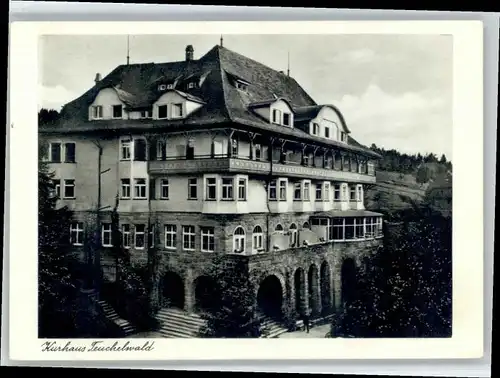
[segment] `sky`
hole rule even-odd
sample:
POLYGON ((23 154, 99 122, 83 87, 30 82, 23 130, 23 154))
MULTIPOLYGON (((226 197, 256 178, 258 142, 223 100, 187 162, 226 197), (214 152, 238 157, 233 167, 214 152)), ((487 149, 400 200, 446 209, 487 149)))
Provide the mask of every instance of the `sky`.
MULTIPOLYGON (((452 159, 452 52, 453 40, 451 35, 387 35, 336 34, 332 35, 223 35, 223 43, 225 47, 262 63, 274 69, 286 71, 289 57, 291 75, 318 104, 333 104, 340 109, 354 138, 364 145, 375 144, 386 149, 395 149, 403 153, 432 153, 452 159)), ((127 36, 54 36, 42 36, 39 53, 39 108, 59 109, 66 103, 78 97, 93 86, 96 73, 106 76, 117 66, 126 63, 127 36)), ((129 45, 130 63, 165 62, 183 60, 187 44, 193 45, 195 60, 220 42, 220 35, 131 35, 129 45)))

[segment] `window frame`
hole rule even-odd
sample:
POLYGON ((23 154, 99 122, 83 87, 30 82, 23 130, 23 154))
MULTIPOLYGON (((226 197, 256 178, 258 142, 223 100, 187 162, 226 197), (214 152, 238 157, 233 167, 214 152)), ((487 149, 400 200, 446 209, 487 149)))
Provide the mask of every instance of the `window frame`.
POLYGON ((128 161, 132 159, 133 139, 131 138, 121 138, 120 141, 120 160, 128 161), (127 154, 124 154, 124 151, 127 151, 127 154), (128 153, 128 156, 124 156, 127 155, 128 153))
POLYGON ((121 181, 121 199, 130 199, 131 197, 131 182, 130 178, 122 178, 121 181), (129 189, 128 190, 128 196, 124 195, 125 188, 129 189), (128 184, 125 182, 128 181, 128 184))
POLYGON ((112 232, 112 224, 110 223, 102 223, 101 226, 101 243, 102 247, 113 247, 112 232), (108 234, 109 234, 109 243, 105 243, 105 235, 108 234), (109 230, 108 230, 106 226, 109 226, 109 230))
POLYGON ((183 225, 182 228, 182 249, 185 251, 194 251, 196 247, 196 230, 194 225, 183 225), (189 247, 186 247, 186 239, 188 242, 189 247), (187 237, 188 239, 185 238, 187 237))
POLYGON ((121 104, 115 104, 117 105, 112 105, 111 113, 112 119, 123 119, 124 112, 123 105, 121 104), (120 116, 115 116, 115 109, 118 109, 119 106, 120 112, 120 116))
POLYGON ((146 225, 144 224, 134 224, 134 249, 141 250, 145 249, 146 245, 146 225), (142 246, 138 246, 137 243, 138 235, 142 235, 142 246), (142 231, 139 231, 139 227, 142 227, 142 231))
POLYGON ((145 178, 134 178, 134 199, 147 199, 147 179, 145 178), (137 191, 139 187, 139 189, 140 192, 140 189, 143 188, 144 192, 144 196, 137 195, 137 191), (142 182, 143 180, 144 184, 138 182, 142 182))
POLYGON ((252 234, 252 252, 256 253, 260 252, 264 249, 263 246, 264 245, 263 240, 263 235, 264 235, 262 227, 260 225, 256 225, 253 229, 252 234), (257 227, 260 231, 256 231, 257 227), (257 244, 256 242, 257 239, 257 244))
POLYGON ((174 250, 178 249, 177 248, 177 225, 173 224, 165 224, 164 227, 164 245, 165 249, 174 250), (169 237, 166 236, 170 234, 170 240, 172 243, 172 245, 167 245, 168 240, 169 242, 169 237))
POLYGON ((248 182, 247 178, 243 177, 239 177, 238 179, 237 177, 237 200, 240 201, 246 201, 247 199, 247 192, 248 182), (241 194, 241 189, 244 192, 242 193, 241 194), (242 194, 243 194, 243 196, 239 195, 242 194))
POLYGON ((76 180, 74 179, 64 179, 63 182, 63 199, 75 199, 76 197, 76 180), (66 193, 66 188, 68 187, 72 187, 73 189, 73 195, 71 196, 67 196, 66 193), (72 182, 72 186, 71 184, 68 184, 68 182, 72 182))
POLYGON ((172 119, 179 118, 183 118, 184 116, 184 104, 182 103, 172 103, 171 106, 171 117, 172 119), (180 110, 179 111, 180 115, 176 115, 174 109, 180 110))
POLYGON ((169 186, 169 179, 167 178, 163 178, 161 179, 160 180, 160 199, 164 200, 168 200, 169 198, 169 191, 170 193, 169 186), (167 195, 168 196, 164 196, 164 190, 166 187, 167 195))
POLYGON ((242 254, 246 253, 246 232, 244 228, 240 225, 235 228, 233 232, 233 253, 242 254), (242 250, 238 250, 236 247, 236 243, 242 247, 242 250), (235 232, 241 229, 243 233, 237 233, 235 232))
POLYGON ((200 227, 201 240, 201 244, 200 248, 202 252, 215 252, 215 229, 214 227, 210 227, 202 226, 204 227, 200 227), (205 241, 207 242, 208 249, 204 247, 205 241), (209 248, 212 247, 212 249, 209 248))
POLYGON ((131 247, 131 226, 129 223, 125 223, 121 225, 122 234, 122 238, 121 243, 122 241, 122 247, 126 249, 130 249, 131 247))
POLYGON ((91 112, 90 119, 93 120, 102 120, 103 118, 103 106, 101 105, 91 105, 91 109, 90 114, 91 112), (96 111, 97 110, 99 111, 96 111))
POLYGON ((169 117, 169 113, 168 104, 160 104, 158 105, 157 106, 157 119, 161 120, 162 119, 168 119, 169 117), (161 109, 165 109, 165 116, 163 117, 160 116, 161 109))
POLYGON ((78 221, 74 222, 70 222, 70 243, 74 246, 83 246, 84 229, 84 225, 83 222, 79 222, 78 221), (77 240, 73 241, 73 232, 75 233, 76 239, 77 240))
POLYGON ((233 201, 234 199, 234 177, 222 177, 221 180, 221 201, 233 201), (230 181, 230 184, 224 182, 226 180, 230 181))
POLYGON ((188 200, 197 200, 198 198, 198 179, 196 178, 188 178, 188 184, 187 182, 188 190, 188 200), (191 188, 195 188, 195 196, 192 196, 191 189, 191 188), (194 179, 194 184, 193 182, 194 179))

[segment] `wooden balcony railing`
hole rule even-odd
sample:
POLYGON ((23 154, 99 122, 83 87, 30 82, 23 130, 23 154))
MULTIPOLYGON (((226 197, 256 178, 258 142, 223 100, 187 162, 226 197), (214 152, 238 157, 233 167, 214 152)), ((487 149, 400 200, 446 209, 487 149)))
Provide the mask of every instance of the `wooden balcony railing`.
POLYGON ((149 173, 153 175, 160 175, 190 173, 236 173, 259 174, 266 175, 271 174, 277 177, 293 177, 298 178, 363 183, 375 183, 376 180, 374 175, 365 174, 349 171, 298 165, 293 163, 287 164, 265 161, 250 160, 242 158, 224 157, 216 157, 187 159, 165 160, 155 160, 149 162, 149 173))

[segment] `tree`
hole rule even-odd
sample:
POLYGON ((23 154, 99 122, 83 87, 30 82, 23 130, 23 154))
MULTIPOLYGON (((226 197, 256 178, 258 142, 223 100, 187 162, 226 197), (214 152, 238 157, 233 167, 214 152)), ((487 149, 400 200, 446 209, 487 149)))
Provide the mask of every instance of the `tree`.
POLYGON ((208 313, 203 316, 207 322, 207 326, 204 332, 204 337, 231 338, 236 338, 257 337, 259 334, 259 326, 254 316, 255 312, 254 287, 250 279, 247 267, 243 259, 232 260, 221 254, 217 254, 213 259, 210 275, 215 281, 215 292, 213 296, 213 304, 208 313))
POLYGON ((431 178, 431 173, 430 169, 426 166, 421 166, 418 170, 416 176, 416 182, 420 184, 423 184, 428 183, 431 178))
POLYGON ((56 122, 59 116, 59 112, 53 109, 49 109, 41 108, 38 114, 38 122, 39 126, 41 126, 54 123, 56 122))
POLYGON ((38 175, 39 187, 39 202, 38 217, 39 247, 38 254, 39 274, 38 278, 39 286, 39 337, 52 337, 72 334, 76 328, 69 314, 74 312, 74 301, 76 300, 78 291, 75 280, 71 271, 71 265, 77 265, 70 254, 69 231, 69 226, 72 214, 67 208, 55 209, 57 198, 54 194, 54 187, 52 181, 52 176, 45 163, 40 162, 38 175))
POLYGON ((442 155, 439 161, 440 163, 445 164, 447 163, 447 160, 445 154, 442 154, 442 155))

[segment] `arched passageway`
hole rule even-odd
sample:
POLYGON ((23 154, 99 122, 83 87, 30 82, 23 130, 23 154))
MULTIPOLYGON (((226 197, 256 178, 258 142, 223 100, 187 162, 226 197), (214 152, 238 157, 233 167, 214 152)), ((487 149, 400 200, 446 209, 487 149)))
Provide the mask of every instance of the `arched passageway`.
POLYGON ((295 298, 296 310, 299 315, 303 315, 307 307, 306 304, 306 294, 307 296, 305 285, 305 271, 301 268, 299 268, 295 271, 294 278, 295 298))
POLYGON ((259 311, 260 312, 265 315, 278 320, 282 318, 283 289, 279 279, 274 275, 270 275, 263 280, 260 285, 258 290, 257 297, 257 303, 259 311))
POLYGON ((201 312, 206 312, 211 310, 215 308, 220 305, 217 299, 216 283, 211 277, 207 276, 200 276, 194 280, 195 307, 195 310, 201 312))
POLYGON ((346 304, 351 303, 355 299, 356 291, 356 266, 354 260, 350 258, 346 258, 343 262, 341 270, 342 294, 342 303, 346 304))
POLYGON ((163 277, 162 282, 162 288, 163 304, 168 307, 173 307, 183 309, 185 302, 184 283, 181 277, 177 274, 173 272, 166 272, 163 277))
POLYGON ((330 268, 328 263, 325 261, 321 264, 320 273, 321 296, 322 312, 327 314, 331 309, 331 295, 330 272, 330 268))
POLYGON ((308 274, 309 299, 309 306, 313 314, 317 314, 320 310, 320 304, 319 289, 318 285, 319 283, 318 270, 316 265, 312 264, 309 269, 308 274))

